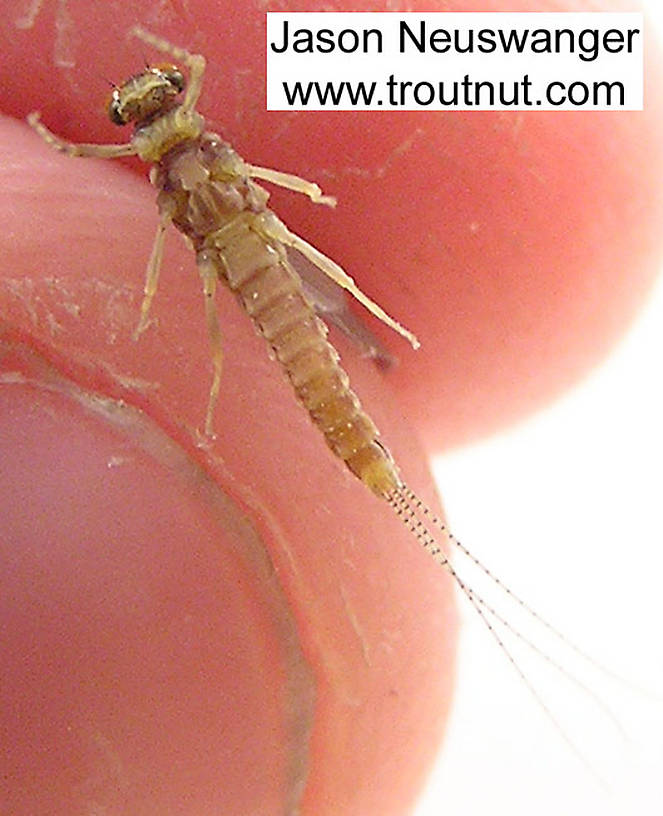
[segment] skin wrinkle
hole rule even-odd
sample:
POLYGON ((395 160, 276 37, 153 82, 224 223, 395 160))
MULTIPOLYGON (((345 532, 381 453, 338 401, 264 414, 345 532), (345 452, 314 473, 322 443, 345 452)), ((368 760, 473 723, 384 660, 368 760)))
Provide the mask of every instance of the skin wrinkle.
MULTIPOLYGON (((321 795, 316 792, 321 784, 323 790, 338 791, 340 795, 350 798, 355 795, 354 791, 359 786, 359 795, 366 799, 370 797, 377 798, 380 794, 370 792, 370 785, 371 773, 364 775, 365 783, 365 789, 355 783, 351 786, 344 783, 343 776, 340 783, 336 782, 338 775, 325 771, 322 761, 325 752, 331 743, 332 749, 336 746, 340 748, 349 743, 354 747, 357 743, 361 749, 361 736, 356 738, 356 730, 353 726, 354 716, 347 716, 347 708, 351 705, 355 710, 358 702, 362 702, 362 714, 364 709, 369 710, 371 706, 366 703, 369 698, 365 690, 371 682, 375 684, 380 680, 378 669, 372 672, 365 671, 365 663, 357 673, 360 681, 355 684, 359 687, 356 691, 348 682, 348 678, 355 669, 353 662, 345 653, 348 635, 353 640, 353 634, 348 623, 344 620, 343 632, 344 640, 339 639, 339 643, 328 643, 322 632, 316 633, 313 628, 321 622, 326 624, 326 630, 330 629, 329 622, 324 619, 324 598, 316 597, 316 592, 310 592, 305 595, 306 600, 310 599, 313 606, 313 614, 306 621, 302 620, 300 635, 305 631, 306 643, 306 653, 311 662, 319 657, 319 661, 314 664, 323 687, 317 686, 319 697, 317 703, 320 714, 320 723, 316 722, 315 751, 312 755, 315 762, 310 783, 307 787, 303 805, 304 811, 309 805, 313 808, 312 812, 318 811, 321 795), (325 720, 328 709, 341 716, 328 717, 329 722, 325 720), (333 739, 327 740, 325 731, 331 731, 333 739), (318 655, 317 650, 321 650, 323 654, 318 655)), ((170 433, 177 439, 181 439, 182 434, 194 435, 194 426, 191 415, 185 412, 173 412, 171 405, 169 417, 168 393, 161 400, 155 398, 156 405, 152 405, 146 395, 139 395, 132 393, 128 396, 133 405, 144 408, 157 422, 167 428, 170 433)), ((285 561, 287 554, 286 549, 288 545, 293 546, 292 532, 287 534, 291 537, 286 539, 283 551, 278 549, 274 550, 274 541, 270 538, 272 551, 279 568, 283 570, 282 576, 283 584, 288 578, 290 582, 288 589, 291 595, 295 596, 299 588, 296 582, 290 575, 289 565, 285 561)), ((155 353, 154 349, 159 347, 159 335, 155 338, 153 333, 145 337, 144 345, 139 347, 131 346, 132 351, 131 355, 141 359, 151 356, 162 358, 159 352, 155 353)), ((350 477, 342 479, 344 493, 347 490, 349 500, 351 505, 356 491, 356 484, 350 482, 350 477)), ((288 428, 310 427, 305 413, 298 413, 299 419, 288 424, 288 428)), ((117 234, 123 235, 124 222, 129 219, 123 216, 119 221, 120 228, 109 229, 105 226, 105 233, 114 232, 113 243, 122 243, 117 241, 117 234)), ((288 389, 285 382, 281 388, 282 377, 272 370, 271 365, 269 379, 278 384, 277 388, 285 393, 288 389)), ((81 348, 85 339, 82 331, 77 331, 75 326, 72 335, 72 343, 81 348)), ((308 562, 305 555, 295 549, 294 554, 296 558, 301 559, 299 565, 302 575, 306 573, 308 562)), ((374 628, 371 624, 371 616, 366 609, 362 609, 362 624, 364 615, 368 623, 367 628, 367 636, 373 636, 374 628)), ((85 320, 96 313, 94 300, 90 297, 90 305, 85 301, 85 320)), ((124 324, 125 310, 125 305, 123 297, 118 304, 118 322, 124 324)), ((229 349, 235 349, 236 338, 233 333, 235 329, 230 329, 226 342, 229 349)), ((217 459, 212 460, 209 449, 203 448, 199 455, 205 458, 205 462, 216 465, 217 459)), ((362 759, 362 765, 366 766, 368 771, 384 760, 362 759)), ((240 395, 240 405, 246 400, 247 406, 251 399, 251 389, 240 395)), ((357 588, 351 585, 351 597, 361 602, 361 596, 357 588)), ((316 447, 322 452, 328 453, 322 440, 316 436, 316 447)), ((116 393, 122 394, 122 379, 118 383, 117 378, 112 390, 116 393)), ((239 361, 232 361, 236 367, 245 369, 247 364, 242 356, 239 361)), ((148 253, 141 252, 142 244, 141 238, 141 246, 135 245, 135 256, 141 258, 148 253)), ((187 351, 180 352, 180 345, 176 343, 175 348, 180 357, 175 359, 188 363, 182 355, 187 351)), ((278 401, 272 411, 286 411, 284 399, 283 404, 278 401)), ((167 378, 163 374, 155 373, 154 380, 166 382, 167 378)), ((108 316, 101 310, 101 326, 105 326, 108 316)), ((131 319, 127 319, 127 325, 130 330, 135 324, 135 314, 131 319)), ((284 429, 277 416, 278 433, 283 437, 284 429)), ((256 338, 256 349, 261 348, 261 360, 265 357, 264 350, 256 338)), ((232 379, 223 382, 231 384, 231 391, 228 400, 238 396, 232 392, 232 379)), ((362 655, 353 643, 351 655, 362 655)), ((234 483, 232 487, 241 492, 245 485, 234 483)), ((106 340, 107 346, 115 340, 102 335, 101 340, 106 340)), ((338 513, 342 502, 334 501, 335 512, 338 513)), ((307 769, 302 770, 300 762, 299 776, 304 779, 307 769)), ((169 274, 173 270, 173 262, 168 253, 169 263, 169 274)), ((241 479, 251 485, 251 481, 245 474, 241 479)), ((308 582, 316 589, 316 584, 308 575, 308 582)), ((246 332, 242 330, 239 335, 244 342, 246 332)), ((235 444, 227 438, 223 442, 231 446, 235 444)), ((91 277, 86 280, 96 280, 96 275, 93 271, 91 277)), ((166 320, 161 320, 159 325, 166 327, 166 320)), ((201 439, 194 439, 194 443, 198 447, 201 439)), ((340 472, 341 467, 339 462, 334 469, 340 472)), ((188 437, 184 444, 191 444, 192 439, 188 437)), ((95 359, 94 364, 98 366, 103 363, 95 359)), ((291 802, 296 800, 296 796, 293 792, 291 802)), ((122 263, 127 265, 127 259, 123 257, 122 263)), ((265 372, 269 369, 265 358, 265 372)), ((182 365, 175 365, 174 368, 182 369, 182 365)), ((407 680, 402 688, 408 689, 407 680)), ((88 289, 84 281, 81 288, 88 289)), ((116 262, 114 257, 111 265, 115 266, 116 262)), ((180 262, 179 267, 184 268, 185 264, 180 262)), ((126 343, 130 332, 126 332, 126 343)), ((93 359, 91 355, 82 359, 93 359)), ((270 526, 270 531, 274 536, 274 530, 270 526)), ((367 718, 377 719, 371 714, 367 718)), ((291 450, 288 446, 284 445, 285 450, 291 450)), ((233 310, 239 310, 233 303, 233 310)), ((262 497, 262 503, 268 500, 262 497)), ((160 317, 165 312, 162 308, 160 317)), ((127 246, 126 240, 122 248, 127 246)), ((76 350, 76 354, 84 352, 76 350)), ((298 438, 296 444, 301 444, 298 438)), ((299 539, 293 543, 299 544, 299 539)), ((392 663, 398 663, 397 658, 392 663)), ((332 546, 331 540, 327 545, 332 546)), ((114 360, 118 355, 113 355, 114 360)), ((419 711, 415 708, 415 714, 419 711)), ((182 285, 183 291, 186 286, 182 285)), ((408 778, 407 783, 411 784, 408 778)), ((181 348, 185 348, 183 343, 181 348)), ((237 472, 242 473, 241 469, 237 472)))
POLYGON ((291 603, 272 560, 268 539, 283 537, 274 531, 264 512, 259 523, 241 507, 246 504, 236 498, 237 490, 227 491, 220 486, 224 476, 212 478, 201 464, 156 425, 151 418, 124 399, 119 400, 86 390, 84 386, 64 376, 46 359, 23 341, 4 336, 0 322, 0 359, 11 355, 13 362, 17 356, 20 363, 0 379, 0 387, 28 387, 57 393, 73 400, 85 410, 95 414, 118 429, 150 456, 188 481, 194 480, 196 495, 217 513, 220 528, 236 527, 234 539, 242 549, 241 554, 263 577, 258 580, 272 607, 271 621, 275 622, 286 668, 286 680, 282 714, 288 724, 290 750, 287 758, 284 815, 291 816, 298 812, 308 776, 310 739, 314 720, 315 687, 313 671, 302 649, 295 616, 292 612, 291 603))

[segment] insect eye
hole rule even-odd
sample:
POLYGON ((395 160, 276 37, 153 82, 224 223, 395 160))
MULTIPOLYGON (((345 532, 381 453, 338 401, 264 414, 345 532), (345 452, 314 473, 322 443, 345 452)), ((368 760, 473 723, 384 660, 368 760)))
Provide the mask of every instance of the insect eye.
POLYGON ((117 91, 114 91, 108 106, 108 114, 110 119, 114 124, 122 126, 126 124, 126 122, 121 111, 121 103, 117 91))
POLYGON ((185 85, 184 77, 182 73, 177 69, 173 69, 168 71, 164 74, 166 78, 177 90, 179 92, 183 90, 185 85))

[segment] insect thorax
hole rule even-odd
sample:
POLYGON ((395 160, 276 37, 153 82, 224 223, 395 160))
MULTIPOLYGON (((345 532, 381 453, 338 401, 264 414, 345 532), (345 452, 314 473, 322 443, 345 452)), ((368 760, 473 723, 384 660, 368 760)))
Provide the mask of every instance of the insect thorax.
POLYGON ((195 111, 186 111, 178 107, 137 128, 132 138, 132 143, 136 148, 138 156, 143 160, 149 162, 158 162, 173 148, 179 144, 198 138, 203 133, 205 123, 203 117, 195 111))
POLYGON ((172 219, 173 224, 192 241, 196 250, 209 241, 210 237, 225 226, 242 212, 259 213, 265 209, 269 193, 249 180, 244 163, 235 151, 216 134, 205 131, 201 136, 178 143, 164 155, 151 175, 152 182, 159 189, 158 204, 161 212, 172 219))

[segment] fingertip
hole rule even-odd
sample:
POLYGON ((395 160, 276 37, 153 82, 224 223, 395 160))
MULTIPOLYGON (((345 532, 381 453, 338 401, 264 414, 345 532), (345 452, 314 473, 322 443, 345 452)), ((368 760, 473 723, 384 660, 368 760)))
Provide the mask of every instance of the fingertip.
MULTIPOLYGON (((157 221, 152 194, 142 183, 109 162, 77 161, 48 151, 25 126, 3 122, 15 148, 0 188, 0 211, 10 228, 0 239, 9 259, 0 287, 4 347, 2 396, 17 429, 7 446, 24 463, 10 502, 16 507, 27 490, 42 526, 5 538, 12 553, 24 541, 36 542, 20 583, 9 587, 13 619, 28 613, 25 599, 43 551, 52 541, 58 560, 58 586, 48 582, 38 591, 42 603, 62 616, 63 626, 54 631, 35 618, 32 635, 56 650, 70 620, 80 645, 63 651, 56 677, 72 677, 83 660, 94 694, 63 686, 42 705, 43 743, 50 745, 49 779, 57 779, 60 759, 73 747, 62 740, 57 723, 85 709, 87 722, 71 738, 83 759, 75 772, 37 790, 25 786, 25 803, 49 792, 71 811, 79 775, 89 774, 90 746, 111 745, 132 812, 195 793, 196 813, 274 812, 295 801, 302 813, 379 812, 410 805, 437 744, 449 704, 455 616, 448 585, 398 525, 398 520, 333 457, 229 292, 218 292, 217 303, 227 352, 213 442, 199 443, 211 373, 200 286, 191 253, 176 240, 169 241, 151 326, 134 342, 144 271, 157 221), (65 610, 56 603, 71 583, 76 590, 65 610), (96 638, 108 647, 87 659, 96 638), (189 637, 188 616, 193 615, 197 635, 189 637), (95 618, 83 633, 76 620, 95 618), (260 802, 247 806, 247 791, 260 802), (143 767, 139 780, 130 771, 143 767)), ((425 482, 425 467, 372 365, 345 355, 351 379, 413 481, 425 482)), ((20 662, 12 679, 23 716, 47 666, 20 662)), ((33 773, 40 762, 16 749, 12 773, 33 773)), ((112 802, 113 778, 100 782, 112 802)))

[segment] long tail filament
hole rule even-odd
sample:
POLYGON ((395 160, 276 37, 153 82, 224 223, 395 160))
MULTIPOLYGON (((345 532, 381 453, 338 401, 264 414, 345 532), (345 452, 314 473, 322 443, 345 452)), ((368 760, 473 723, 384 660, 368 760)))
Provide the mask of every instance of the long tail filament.
POLYGON ((450 533, 447 527, 431 509, 404 483, 386 497, 388 502, 406 527, 434 560, 450 574, 458 587, 480 617, 496 643, 540 707, 571 750, 605 787, 604 781, 570 737, 514 656, 495 627, 495 621, 590 698, 612 724, 623 739, 628 739, 623 727, 608 705, 592 689, 533 642, 466 583, 450 561, 444 547, 447 542, 455 547, 477 567, 511 600, 533 619, 573 652, 602 673, 625 684, 631 685, 590 656, 544 619, 510 589, 450 533), (438 542, 440 532, 444 536, 443 543, 438 542))

